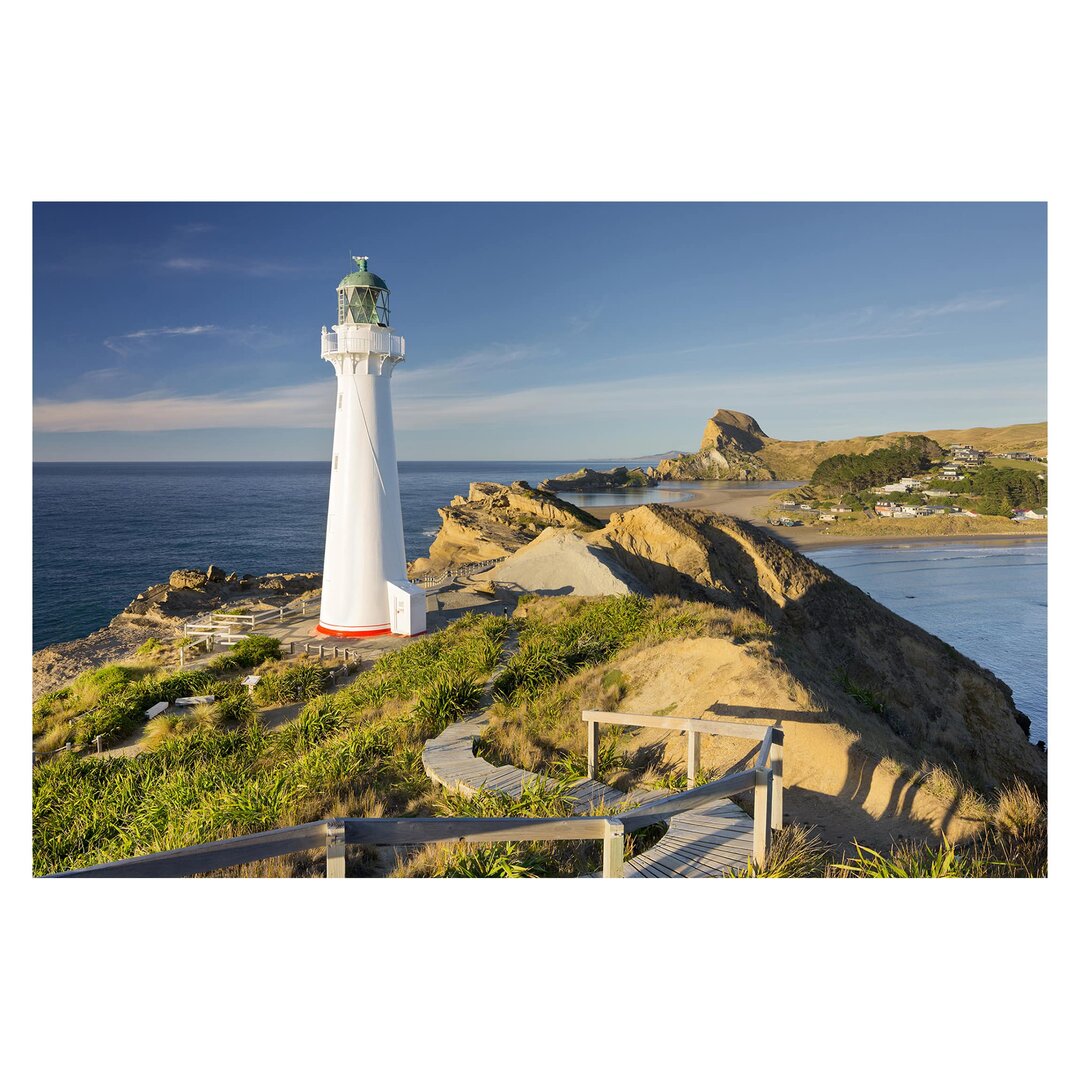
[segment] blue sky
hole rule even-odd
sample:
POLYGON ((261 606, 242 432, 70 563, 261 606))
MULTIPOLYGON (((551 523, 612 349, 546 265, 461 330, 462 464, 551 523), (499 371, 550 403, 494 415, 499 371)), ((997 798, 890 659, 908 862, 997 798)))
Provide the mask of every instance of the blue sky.
POLYGON ((774 437, 797 439, 1036 421, 1046 417, 1046 212, 1042 203, 707 203, 41 204, 34 213, 34 447, 36 460, 325 459, 330 455, 333 369, 319 358, 318 331, 336 317, 335 284, 361 253, 390 284, 393 325, 407 338, 407 362, 393 375, 398 454, 403 459, 583 458, 632 456, 697 445, 706 418, 719 407, 748 411, 774 437))

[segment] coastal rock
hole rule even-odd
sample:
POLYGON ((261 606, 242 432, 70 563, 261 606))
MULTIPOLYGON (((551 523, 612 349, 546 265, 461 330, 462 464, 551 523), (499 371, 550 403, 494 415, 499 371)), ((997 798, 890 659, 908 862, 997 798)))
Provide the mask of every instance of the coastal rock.
POLYGON ((415 576, 440 573, 448 567, 504 558, 531 541, 550 525, 585 533, 596 530, 601 523, 576 507, 550 494, 534 490, 525 481, 517 481, 510 485, 487 482, 470 483, 468 499, 455 498, 450 505, 439 509, 442 525, 430 548, 429 556, 415 561, 410 567, 410 573, 415 576))
POLYGON ((537 489, 543 492, 574 491, 593 492, 634 490, 657 485, 658 481, 652 473, 651 469, 647 471, 640 468, 629 468, 625 466, 617 466, 608 470, 594 470, 586 467, 577 471, 543 481, 537 489))
POLYGON ((150 636, 167 641, 179 633, 184 622, 219 608, 241 594, 248 603, 257 605, 264 596, 269 604, 280 605, 282 600, 300 596, 321 586, 321 573, 287 573, 255 577, 249 574, 236 581, 236 575, 222 575, 220 580, 211 581, 199 570, 181 569, 171 573, 168 581, 151 586, 144 590, 103 628, 84 638, 48 646, 34 653, 32 661, 34 696, 58 688, 89 668, 127 659, 150 636))
POLYGON ((768 480, 775 479, 774 473, 757 454, 772 441, 763 431, 754 418, 745 413, 720 409, 706 423, 699 451, 695 454, 682 456, 673 460, 662 460, 653 472, 658 479, 673 479, 768 480))
POLYGON ((221 568, 211 563, 206 572, 206 580, 209 582, 222 582, 226 580, 227 575, 221 568))
POLYGON ((173 589, 197 589, 203 587, 207 582, 207 575, 200 571, 192 569, 179 569, 171 573, 168 582, 169 587, 173 589))

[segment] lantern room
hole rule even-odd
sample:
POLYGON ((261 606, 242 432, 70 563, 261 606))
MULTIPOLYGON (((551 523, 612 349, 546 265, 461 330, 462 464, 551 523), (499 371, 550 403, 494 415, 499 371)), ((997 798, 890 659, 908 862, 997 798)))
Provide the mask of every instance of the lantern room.
POLYGON ((367 270, 368 257, 353 257, 358 269, 342 279, 337 288, 338 298, 338 326, 361 324, 370 324, 386 327, 390 326, 389 299, 389 290, 382 278, 367 270))

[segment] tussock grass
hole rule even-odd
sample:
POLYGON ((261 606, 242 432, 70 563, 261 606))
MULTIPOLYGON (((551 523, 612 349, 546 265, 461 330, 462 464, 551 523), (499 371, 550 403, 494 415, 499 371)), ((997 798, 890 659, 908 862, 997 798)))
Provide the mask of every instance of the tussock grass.
MULTIPOLYGON (((600 845, 598 841, 524 841, 492 844, 463 843, 426 845, 410 862, 400 861, 393 876, 410 877, 552 877, 578 876, 596 872, 600 864, 600 845)), ((482 789, 473 796, 444 791, 436 801, 437 813, 465 817, 565 817, 571 814, 572 800, 567 790, 567 782, 545 782, 538 780, 525 785, 517 798, 501 791, 482 789)))
POLYGON ((925 790, 943 802, 949 804, 959 816, 981 821, 990 820, 993 816, 993 809, 985 798, 964 782, 955 768, 947 768, 940 765, 923 762, 920 772, 916 779, 925 790))
POLYGON ((148 749, 153 749, 163 744, 166 740, 199 731, 215 731, 222 723, 219 712, 214 704, 201 704, 196 706, 175 711, 162 713, 150 720, 146 725, 142 746, 148 749))
POLYGON ((257 669, 262 681, 254 689, 254 700, 260 705, 271 705, 288 704, 311 701, 324 693, 331 680, 331 675, 327 669, 311 659, 305 657, 294 663, 264 660, 257 669))
POLYGON ((802 825, 792 824, 774 834, 772 849, 763 867, 752 863, 734 876, 861 878, 968 878, 1045 877, 1047 873, 1047 822, 1045 806, 1034 791, 1018 781, 998 790, 992 804, 983 803, 988 807, 985 824, 972 840, 953 845, 944 835, 939 843, 923 843, 907 840, 893 844, 886 852, 855 843, 855 852, 838 861, 814 833, 802 825))
POLYGON ((746 867, 730 876, 737 877, 795 878, 824 876, 829 865, 830 850, 813 829, 797 823, 793 823, 774 833, 772 846, 763 863, 759 864, 749 858, 746 867))

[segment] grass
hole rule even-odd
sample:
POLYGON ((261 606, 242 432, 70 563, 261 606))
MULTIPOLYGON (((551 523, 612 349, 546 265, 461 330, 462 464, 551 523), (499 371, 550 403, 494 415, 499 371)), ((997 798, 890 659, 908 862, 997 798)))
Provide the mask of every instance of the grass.
POLYGON ((916 778, 925 791, 951 806, 959 816, 980 821, 990 820, 993 816, 994 810, 985 798, 965 783, 955 769, 924 762, 916 778))
POLYGON ((81 745, 89 744, 96 736, 123 737, 133 732, 143 723, 145 710, 159 701, 203 692, 214 679, 209 671, 187 671, 163 673, 152 667, 108 665, 82 674, 68 688, 42 696, 34 705, 33 730, 36 737, 35 749, 46 752, 68 741, 81 745))
MULTIPOLYGON (((699 637, 723 637, 735 641, 768 640, 773 627, 750 611, 660 597, 651 600, 639 596, 595 598, 522 596, 516 610, 520 648, 495 682, 493 719, 483 735, 481 752, 491 760, 562 778, 585 775, 585 730, 580 718, 583 710, 616 711, 632 688, 620 664, 641 649, 666 641, 699 637)), ((602 736, 599 779, 625 787, 640 774, 644 782, 666 786, 675 767, 644 759, 627 760, 617 741, 624 736, 610 728, 602 736)))
MULTIPOLYGON (((191 732, 162 731, 160 745, 133 758, 61 754, 34 769, 34 874, 42 874, 335 816, 431 813, 436 794, 423 772, 420 753, 424 741, 459 716, 469 699, 464 690, 447 696, 432 689, 445 682, 479 684, 489 674, 509 630, 508 619, 468 614, 446 628, 386 655, 348 687, 335 694, 314 694, 294 720, 271 732, 244 719, 242 704, 221 705, 216 714, 220 723, 196 724, 191 732)), ((273 862, 270 873, 320 873, 317 857, 292 856, 273 862)), ((220 690, 227 685, 206 672, 183 672, 186 679, 220 690)), ((350 854, 351 872, 365 872, 362 856, 350 854)), ((136 684, 125 678, 118 683, 123 693, 136 684)), ((259 876, 264 868, 252 867, 249 873, 259 876)))
MULTIPOLYGON (((523 841, 493 844, 464 843, 428 845, 408 864, 399 863, 393 876, 412 877, 527 877, 578 876, 595 871, 599 864, 598 852, 588 852, 589 847, 600 848, 597 842, 553 841, 523 841)), ((570 815, 573 805, 565 784, 535 780, 525 785, 519 796, 485 788, 472 795, 444 791, 437 799, 436 810, 439 815, 462 817, 565 817, 570 815)))
POLYGON ((872 688, 859 684, 852 680, 846 671, 837 671, 836 676, 837 682, 846 693, 866 708, 884 717, 887 713, 887 700, 872 688))
POLYGON ((733 876, 748 877, 909 878, 965 878, 1046 877, 1047 871, 1047 822, 1045 806, 1032 789, 1017 781, 998 791, 982 830, 971 840, 955 845, 942 835, 940 843, 901 841, 882 851, 855 843, 855 852, 838 860, 814 832, 802 825, 792 824, 775 833, 770 853, 761 867, 748 860, 748 866, 733 876))

